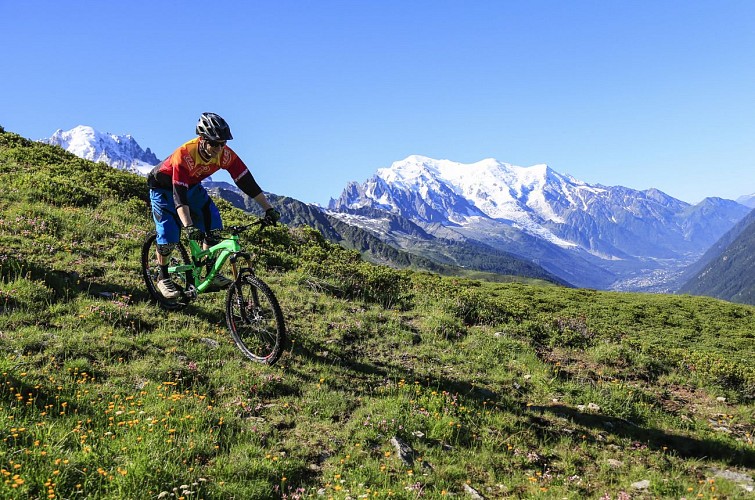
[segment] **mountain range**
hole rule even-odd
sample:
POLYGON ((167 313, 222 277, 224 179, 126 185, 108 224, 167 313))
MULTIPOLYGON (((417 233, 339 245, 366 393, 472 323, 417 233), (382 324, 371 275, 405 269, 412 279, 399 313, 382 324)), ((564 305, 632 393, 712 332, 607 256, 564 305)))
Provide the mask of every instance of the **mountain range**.
POLYGON ((67 131, 59 129, 49 138, 39 141, 49 144, 58 146, 82 158, 96 162, 102 162, 116 168, 133 172, 144 176, 160 161, 150 149, 143 150, 142 148, 131 135, 119 135, 99 132, 91 127, 81 125, 67 131))
POLYGON ((332 214, 407 249, 417 246, 421 237, 398 235, 377 223, 381 214, 389 214, 413 221, 429 235, 452 240, 473 240, 532 259, 547 270, 577 286, 621 290, 670 291, 670 285, 683 268, 696 260, 727 231, 749 212, 749 208, 734 201, 710 197, 693 206, 655 189, 640 191, 620 186, 591 185, 554 171, 546 165, 520 167, 489 159, 471 164, 411 156, 382 169, 364 183, 349 183, 339 198, 330 201, 328 208, 332 214))
MULTIPOLYGON (((750 205, 755 205, 755 195, 741 197, 738 201, 710 197, 694 205, 676 199, 656 189, 640 191, 620 186, 591 185, 542 165, 520 167, 489 159, 467 164, 412 155, 381 170, 364 182, 350 182, 337 199, 332 199, 326 209, 288 198, 274 197, 287 223, 312 225, 330 239, 356 249, 374 261, 401 266, 415 266, 435 271, 456 268, 502 274, 518 274, 580 287, 621 290, 671 292, 680 287, 687 269, 750 212, 750 205)), ((88 127, 78 127, 68 132, 58 131, 45 142, 56 144, 80 156, 143 174, 159 161, 148 148, 145 152, 131 137, 99 133, 88 127)), ((247 210, 256 208, 232 184, 204 182, 214 193, 247 210)))

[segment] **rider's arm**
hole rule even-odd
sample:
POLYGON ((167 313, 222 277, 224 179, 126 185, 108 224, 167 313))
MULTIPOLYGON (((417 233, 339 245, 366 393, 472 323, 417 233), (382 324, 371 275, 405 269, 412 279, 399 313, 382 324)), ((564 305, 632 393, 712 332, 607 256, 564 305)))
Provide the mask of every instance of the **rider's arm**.
POLYGON ((193 225, 193 222, 190 213, 190 209, 188 205, 182 205, 177 207, 176 211, 184 227, 187 227, 193 225))
POLYGON ((188 196, 186 187, 182 185, 174 183, 173 187, 174 201, 176 207, 176 211, 184 227, 192 225, 192 218, 190 214, 190 208, 188 204, 188 196))
POLYGON ((186 167, 183 163, 182 147, 173 154, 170 159, 173 163, 172 176, 173 195, 176 211, 183 226, 187 227, 193 224, 192 218, 190 214, 190 208, 188 204, 188 192, 189 184, 188 171, 186 167))
POLYGON ((264 211, 266 211, 272 207, 271 205, 264 194, 264 193, 260 192, 258 195, 253 198, 261 207, 264 211))
POLYGON ((239 176, 234 178, 234 181, 241 191, 251 198, 255 198, 263 191, 257 183, 250 171, 248 169, 239 176))
POLYGON ((261 189, 250 172, 247 169, 242 175, 235 180, 238 187, 248 196, 256 201, 262 208, 264 210, 271 208, 271 206, 261 189))
POLYGON ((254 200, 260 205, 262 209, 266 211, 272 207, 256 181, 246 165, 241 161, 239 157, 234 154, 231 158, 229 164, 224 166, 231 175, 234 181, 241 191, 254 200))

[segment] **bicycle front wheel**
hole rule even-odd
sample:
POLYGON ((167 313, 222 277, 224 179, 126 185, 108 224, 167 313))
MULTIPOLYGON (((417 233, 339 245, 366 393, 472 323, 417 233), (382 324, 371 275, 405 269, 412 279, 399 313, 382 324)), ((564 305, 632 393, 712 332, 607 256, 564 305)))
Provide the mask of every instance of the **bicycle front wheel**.
POLYGON ((227 325, 236 344, 246 357, 254 361, 272 365, 279 359, 285 346, 286 336, 283 315, 277 300, 271 289, 261 280, 249 272, 241 274, 233 284, 229 287, 226 298, 226 315, 227 325))

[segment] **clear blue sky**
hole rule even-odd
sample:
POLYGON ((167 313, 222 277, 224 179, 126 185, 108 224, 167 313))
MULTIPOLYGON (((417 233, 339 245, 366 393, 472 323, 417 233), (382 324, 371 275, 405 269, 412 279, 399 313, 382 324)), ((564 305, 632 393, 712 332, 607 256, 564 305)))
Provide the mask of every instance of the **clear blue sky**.
POLYGON ((643 189, 654 187, 690 203, 711 195, 732 199, 755 192, 755 1, 749 0, 549 0, 417 0, 127 1, 0 0, 0 40, 4 55, 0 83, 0 126, 32 139, 48 137, 56 130, 87 124, 105 133, 128 134, 162 158, 191 137, 200 112, 214 111, 227 118, 236 139, 231 143, 266 191, 322 204, 339 195, 349 180, 364 181, 378 169, 412 154, 469 163, 489 157, 522 166, 544 163, 587 182, 643 189))

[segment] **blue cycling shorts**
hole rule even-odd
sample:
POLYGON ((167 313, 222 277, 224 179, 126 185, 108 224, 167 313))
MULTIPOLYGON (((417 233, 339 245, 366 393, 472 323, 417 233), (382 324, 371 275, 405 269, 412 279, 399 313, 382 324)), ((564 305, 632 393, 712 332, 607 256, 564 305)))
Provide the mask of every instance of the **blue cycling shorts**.
MULTIPOLYGON (((156 226, 157 244, 167 244, 179 242, 181 223, 176 210, 172 190, 151 188, 150 196, 153 218, 156 226)), ((204 232, 223 228, 221 217, 218 209, 202 185, 198 184, 188 190, 188 198, 193 225, 204 232)))

